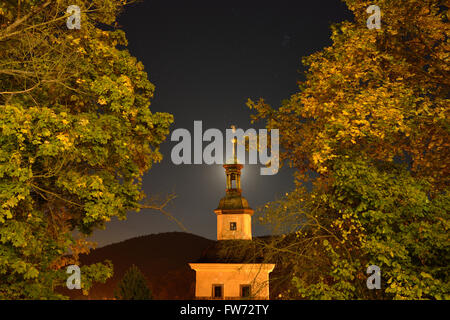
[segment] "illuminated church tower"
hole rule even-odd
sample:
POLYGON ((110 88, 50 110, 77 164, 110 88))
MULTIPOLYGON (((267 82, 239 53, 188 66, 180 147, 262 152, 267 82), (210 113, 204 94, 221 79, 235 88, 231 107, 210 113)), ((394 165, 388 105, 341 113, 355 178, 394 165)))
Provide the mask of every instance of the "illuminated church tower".
POLYGON ((196 284, 195 293, 196 299, 269 299, 269 273, 273 271, 275 264, 259 263, 243 263, 242 258, 222 257, 216 254, 223 241, 238 240, 252 240, 251 219, 254 211, 250 208, 246 199, 242 197, 241 180, 241 172, 243 165, 238 163, 236 155, 233 149, 233 163, 224 165, 226 176, 226 195, 220 200, 218 208, 214 210, 217 217, 217 237, 218 243, 210 249, 210 253, 205 254, 198 262, 188 264, 196 273, 196 284))
POLYGON ((226 178, 227 183, 226 194, 220 201, 218 208, 214 210, 217 216, 217 240, 252 240, 251 221, 251 217, 254 211, 250 208, 246 199, 242 197, 241 182, 241 171, 243 165, 236 163, 231 164, 225 164, 226 178))

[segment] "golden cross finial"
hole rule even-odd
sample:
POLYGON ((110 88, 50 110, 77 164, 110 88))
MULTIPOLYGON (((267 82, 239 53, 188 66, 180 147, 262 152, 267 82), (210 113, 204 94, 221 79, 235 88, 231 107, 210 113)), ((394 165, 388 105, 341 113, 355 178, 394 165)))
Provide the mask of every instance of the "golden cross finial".
MULTIPOLYGON (((237 141, 236 137, 232 137, 234 138, 230 141, 233 143, 233 150, 232 148, 233 153, 233 157, 234 163, 237 163, 237 141)), ((231 125, 232 132, 235 133, 236 129, 235 125, 231 125)))

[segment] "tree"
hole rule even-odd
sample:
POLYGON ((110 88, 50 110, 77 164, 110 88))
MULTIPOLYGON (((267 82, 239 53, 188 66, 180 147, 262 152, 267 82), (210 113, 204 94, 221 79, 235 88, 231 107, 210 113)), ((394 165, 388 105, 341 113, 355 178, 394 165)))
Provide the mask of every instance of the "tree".
MULTIPOLYGON (((142 175, 162 158, 158 148, 169 132, 172 116, 166 113, 152 113, 148 107, 154 91, 142 64, 129 54, 125 48, 127 41, 123 31, 117 28, 116 19, 126 1, 112 0, 76 1, 81 10, 81 29, 69 30, 65 23, 70 14, 65 11, 74 2, 61 0, 36 1, 35 0, 1 2, 0 7, 0 276, 0 298, 11 299, 64 298, 53 290, 66 281, 64 266, 78 263, 78 255, 89 251, 91 244, 83 239, 97 228, 102 228, 113 216, 124 220, 128 211, 142 208, 141 200, 145 197, 141 187, 142 175), (74 230, 81 236, 75 240, 74 230)), ((94 281, 102 281, 111 276, 112 270, 107 264, 82 267, 82 288, 86 291, 94 281)), ((164 204, 145 207, 163 209, 164 204)))
POLYGON ((275 263, 286 273, 274 280, 275 284, 282 283, 284 287, 276 290, 285 298, 334 299, 388 299, 449 298, 449 271, 450 253, 448 235, 448 210, 450 199, 446 193, 429 199, 431 188, 425 181, 417 181, 404 166, 381 162, 368 162, 352 159, 337 163, 333 169, 332 182, 325 188, 314 187, 312 191, 299 188, 287 194, 283 199, 269 204, 259 216, 262 223, 272 226, 273 235, 268 242, 264 239, 255 239, 256 244, 264 254, 266 261, 275 263), (368 290, 366 283, 368 276, 365 271, 371 264, 381 268, 382 290, 368 290), (286 285, 286 278, 295 282, 286 285))
POLYGON ((132 265, 125 274, 121 281, 118 283, 117 288, 115 294, 116 299, 125 300, 152 300, 152 294, 146 283, 146 280, 139 268, 134 265, 132 265))
POLYGON ((325 175, 330 168, 329 162, 338 157, 354 154, 364 154, 367 158, 391 161, 395 156, 403 157, 406 152, 411 159, 411 170, 417 176, 424 177, 432 183, 433 187, 439 189, 449 184, 449 168, 445 160, 449 158, 448 95, 450 86, 447 48, 447 38, 449 31, 448 8, 443 1, 435 0, 418 1, 414 0, 403 1, 387 0, 374 1, 348 0, 346 3, 355 16, 355 22, 343 22, 332 27, 332 45, 302 60, 308 68, 305 81, 300 83, 300 90, 275 111, 261 99, 257 104, 249 100, 249 107, 256 109, 255 119, 268 119, 268 127, 280 129, 280 141, 285 151, 283 155, 303 176, 309 169, 325 175), (370 30, 366 27, 366 8, 373 4, 379 5, 382 12, 382 28, 370 30))
POLYGON ((296 169, 296 189, 281 200, 267 205, 259 218, 274 228, 274 236, 268 244, 261 242, 268 258, 290 266, 288 276, 295 281, 282 293, 287 297, 352 299, 363 298, 449 298, 449 243, 448 239, 449 175, 448 159, 449 155, 449 57, 447 52, 449 28, 448 19, 448 5, 439 0, 407 1, 383 0, 376 1, 346 0, 355 17, 355 22, 343 22, 332 27, 332 45, 302 60, 308 68, 305 81, 299 84, 299 91, 275 111, 261 99, 257 102, 249 101, 248 106, 256 111, 253 120, 266 119, 268 128, 278 128, 283 152, 281 158, 296 169), (366 269, 372 263, 382 268, 383 290, 368 290, 366 286, 366 269), (367 8, 371 5, 380 6, 382 14, 382 28, 369 30, 366 26, 367 8), (312 191, 307 191, 302 185, 312 181, 312 191))

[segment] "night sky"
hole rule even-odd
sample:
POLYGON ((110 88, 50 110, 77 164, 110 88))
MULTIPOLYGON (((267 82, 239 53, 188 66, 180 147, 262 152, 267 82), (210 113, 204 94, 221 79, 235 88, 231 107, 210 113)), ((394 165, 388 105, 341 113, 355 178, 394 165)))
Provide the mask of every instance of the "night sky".
MULTIPOLYGON (((167 0, 147 0, 127 7, 119 19, 120 26, 127 34, 130 52, 144 64, 150 80, 157 88, 150 107, 153 112, 168 112, 174 115, 174 123, 171 129, 184 128, 193 133, 194 120, 203 120, 203 131, 209 128, 217 128, 223 132, 233 124, 245 130, 249 128, 262 128, 263 124, 250 124, 250 112, 245 105, 248 98, 256 100, 262 97, 275 107, 298 90, 297 81, 303 80, 301 58, 330 45, 330 24, 353 18, 341 0, 256 1, 252 0, 229 1, 205 0, 181 1, 167 0)), ((171 150, 178 142, 170 142, 170 134, 162 147, 163 161, 152 168, 144 177, 144 189, 147 195, 176 193, 177 197, 167 209, 184 224, 188 232, 212 239, 216 239, 216 216, 213 211, 225 193, 225 174, 221 165, 173 165, 170 156, 171 150)), ((101 246, 142 235, 181 230, 177 225, 159 212, 143 209, 140 213, 130 213, 126 221, 113 220, 106 225, 106 230, 96 231, 92 238, 101 246)), ((260 176, 259 165, 244 166, 242 180, 243 195, 254 209, 282 195, 293 188, 292 169, 284 167, 274 176, 260 176)), ((261 235, 268 232, 254 222, 253 235, 261 235)))

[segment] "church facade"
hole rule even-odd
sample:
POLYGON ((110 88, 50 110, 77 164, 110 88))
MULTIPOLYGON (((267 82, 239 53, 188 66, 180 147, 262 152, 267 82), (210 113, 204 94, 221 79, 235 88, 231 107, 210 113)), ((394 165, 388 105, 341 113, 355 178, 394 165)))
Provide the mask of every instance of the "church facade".
MULTIPOLYGON (((196 299, 269 299, 269 275, 273 270, 276 264, 260 263, 254 263, 218 262, 214 260, 188 264, 196 273, 196 282, 195 293, 196 299)), ((214 211, 217 217, 217 238, 218 242, 230 240, 243 240, 252 241, 251 219, 254 211, 250 208, 246 199, 242 196, 241 183, 241 170, 244 166, 236 162, 224 165, 227 183, 226 194, 220 201, 218 208, 214 211)))

